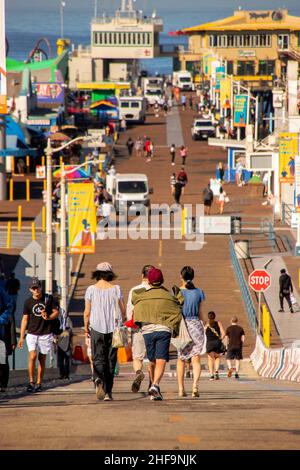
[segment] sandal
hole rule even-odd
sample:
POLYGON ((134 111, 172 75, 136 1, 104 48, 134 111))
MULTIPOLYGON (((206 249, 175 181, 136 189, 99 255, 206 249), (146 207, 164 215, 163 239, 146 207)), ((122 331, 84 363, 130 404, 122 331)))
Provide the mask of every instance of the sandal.
POLYGON ((186 394, 185 390, 179 390, 178 396, 181 397, 187 397, 187 392, 186 394))
POLYGON ((198 387, 194 387, 192 391, 192 397, 195 398, 197 397, 198 399, 199 395, 200 397, 198 387))

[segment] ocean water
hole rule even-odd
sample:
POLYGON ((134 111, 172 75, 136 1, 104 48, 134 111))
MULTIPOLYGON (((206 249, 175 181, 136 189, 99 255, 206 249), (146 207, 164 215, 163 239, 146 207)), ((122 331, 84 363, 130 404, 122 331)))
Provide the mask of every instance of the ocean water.
MULTIPOLYGON (((187 44, 187 38, 183 36, 176 37, 167 35, 169 32, 183 28, 223 18, 231 15, 239 6, 245 9, 275 9, 281 6, 276 0, 210 0, 210 2, 206 0, 137 0, 134 4, 134 8, 143 10, 149 16, 155 8, 158 15, 164 19, 164 30, 159 41, 163 44, 187 44)), ((37 41, 42 37, 48 38, 54 52, 56 40, 60 35, 61 29, 60 0, 6 0, 6 33, 9 44, 9 56, 16 59, 25 60, 37 41)), ((63 20, 64 36, 70 38, 73 44, 90 44, 90 21, 94 14, 95 0, 65 0, 66 5, 64 9, 63 20)), ((142 61, 142 67, 152 72, 171 73, 172 63, 171 59, 162 58, 160 59, 150 59, 142 61)), ((98 0, 97 4, 99 17, 104 13, 109 14, 120 6, 121 0, 98 0)), ((285 0, 284 5, 293 15, 300 16, 300 0, 285 0)), ((42 48, 46 48, 45 44, 41 44, 42 48)))

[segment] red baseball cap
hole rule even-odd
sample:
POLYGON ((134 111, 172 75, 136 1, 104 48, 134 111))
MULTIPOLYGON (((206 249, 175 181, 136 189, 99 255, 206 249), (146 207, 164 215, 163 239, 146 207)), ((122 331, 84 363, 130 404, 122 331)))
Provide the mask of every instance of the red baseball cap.
POLYGON ((159 285, 163 284, 164 280, 163 276, 162 271, 156 268, 151 268, 148 274, 148 280, 149 284, 154 285, 159 285))

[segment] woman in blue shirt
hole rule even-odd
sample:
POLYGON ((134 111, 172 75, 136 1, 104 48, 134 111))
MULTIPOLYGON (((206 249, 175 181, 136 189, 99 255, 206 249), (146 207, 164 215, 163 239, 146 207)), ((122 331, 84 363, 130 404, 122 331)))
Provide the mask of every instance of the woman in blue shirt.
POLYGON ((205 339, 205 334, 201 308, 205 297, 204 292, 200 289, 195 287, 193 283, 194 275, 194 270, 189 266, 184 266, 181 271, 181 278, 182 284, 180 288, 182 295, 184 299, 182 315, 186 321, 186 325, 191 338, 193 342, 189 344, 182 350, 178 350, 177 372, 179 392, 179 396, 183 397, 187 396, 184 387, 184 383, 185 361, 191 359, 193 374, 193 382, 192 397, 199 397, 199 392, 198 388, 201 371, 201 365, 200 356, 203 352, 205 339))

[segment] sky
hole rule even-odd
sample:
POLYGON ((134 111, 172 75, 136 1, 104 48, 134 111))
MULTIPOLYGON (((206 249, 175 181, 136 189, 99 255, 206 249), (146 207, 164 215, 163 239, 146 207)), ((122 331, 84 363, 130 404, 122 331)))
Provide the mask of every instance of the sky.
MULTIPOLYGON (((240 6, 245 9, 272 9, 284 6, 291 10, 300 12, 300 0, 213 0, 213 2, 207 2, 207 0, 184 0, 184 3, 179 0, 137 0, 135 3, 137 9, 141 9, 145 11, 152 11, 155 7, 158 12, 173 11, 181 11, 184 9, 200 10, 204 12, 214 9, 216 18, 218 17, 218 9, 231 10, 237 9, 240 6)), ((29 10, 33 8, 43 11, 51 11, 59 9, 60 0, 6 0, 6 7, 7 11, 12 12, 18 10, 29 10)), ((84 5, 84 9, 90 9, 93 13, 95 0, 65 0, 66 5, 65 10, 82 10, 84 5)), ((98 0, 98 6, 99 10, 104 9, 104 10, 115 9, 120 5, 120 0, 98 0)))

